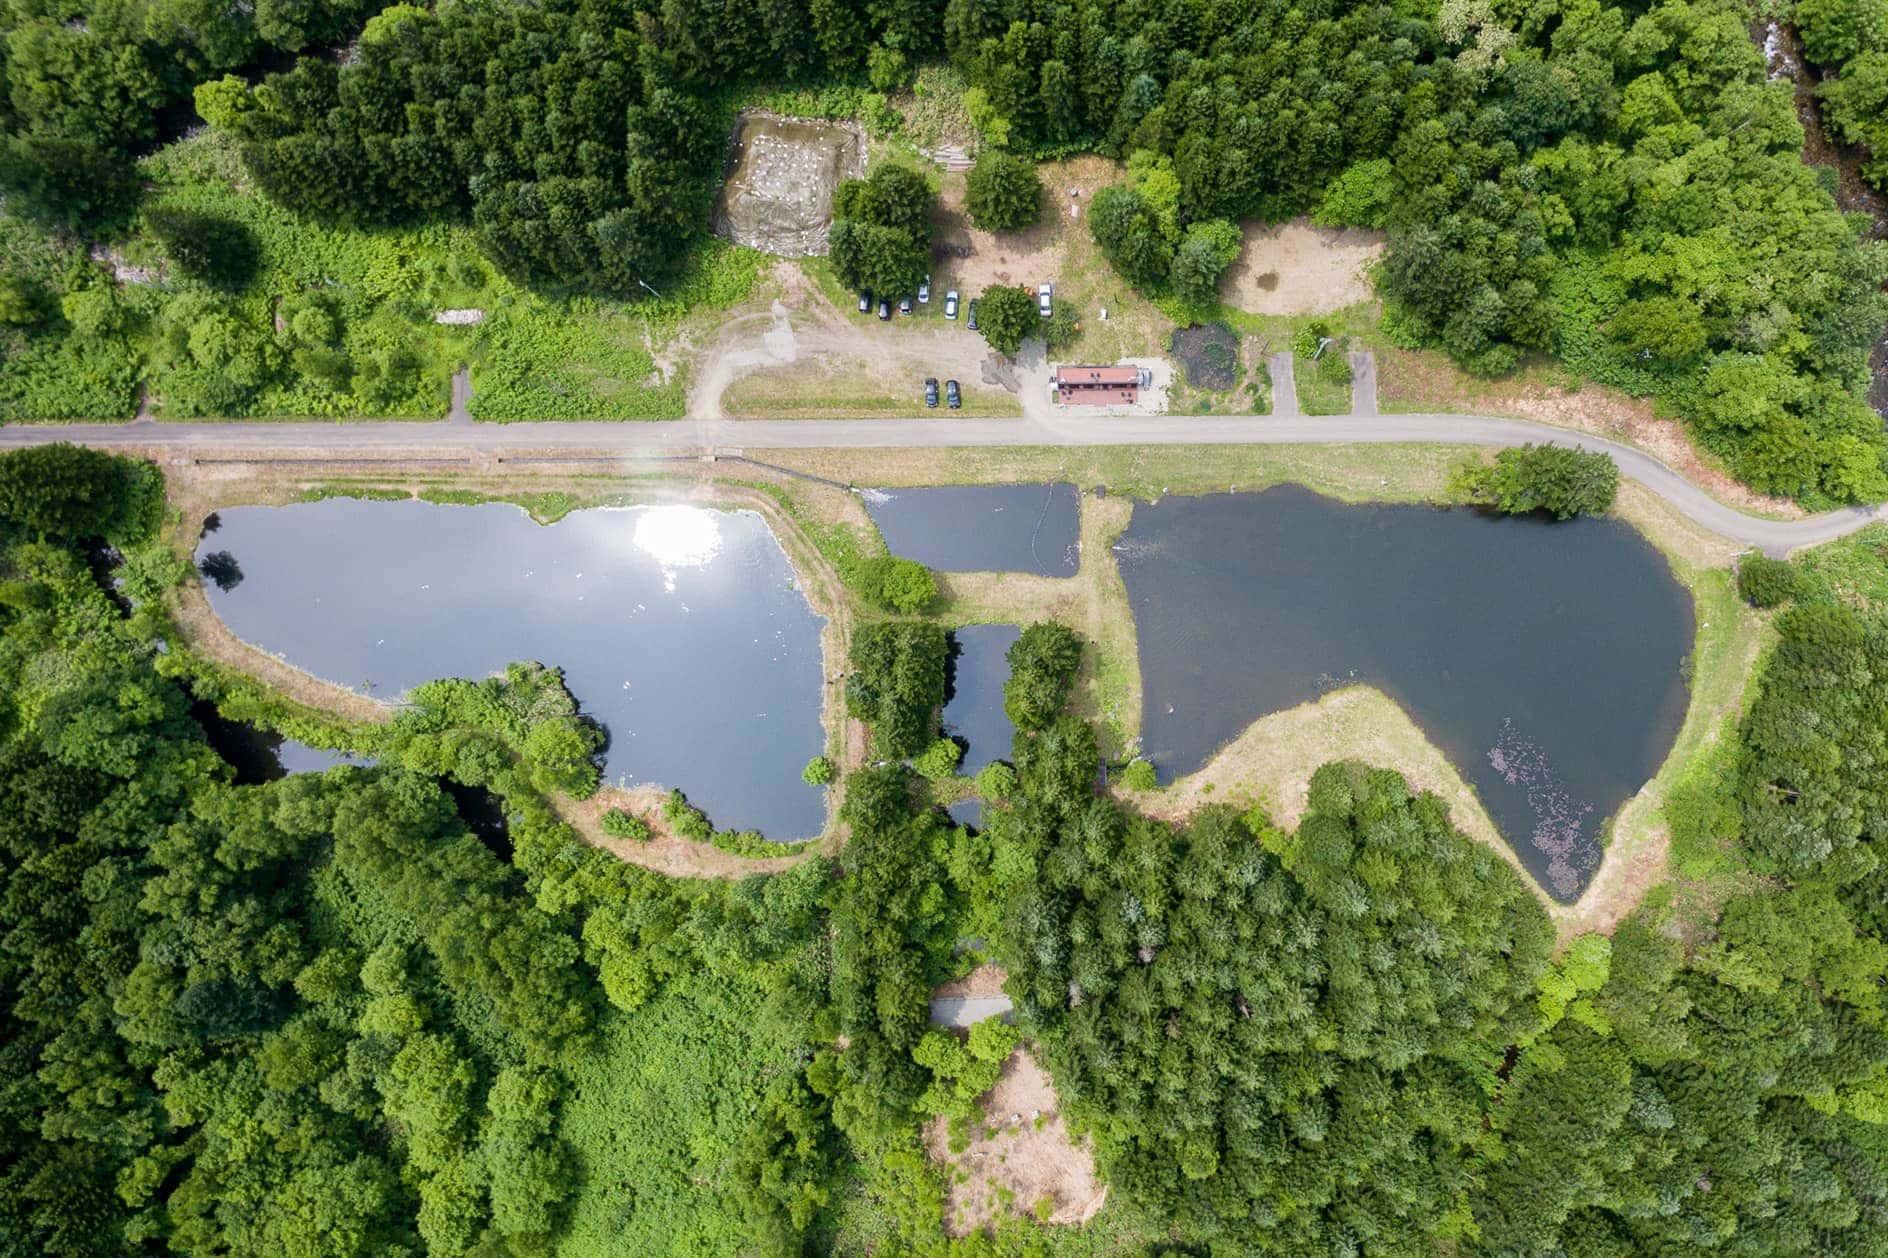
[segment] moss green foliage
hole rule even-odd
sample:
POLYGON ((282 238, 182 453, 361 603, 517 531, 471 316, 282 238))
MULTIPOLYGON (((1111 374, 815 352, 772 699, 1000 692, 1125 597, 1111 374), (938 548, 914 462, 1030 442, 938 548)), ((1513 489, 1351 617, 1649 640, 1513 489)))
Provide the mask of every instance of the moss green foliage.
POLYGON ((1797 574, 1797 597, 1802 600, 1837 603, 1865 613, 1888 609, 1888 525, 1872 524, 1846 537, 1800 552, 1790 561, 1797 574))
POLYGON ((804 768, 801 776, 803 782, 810 786, 824 786, 835 780, 836 768, 832 760, 823 754, 810 759, 804 768))
POLYGON ((1559 446, 1526 446, 1501 450, 1491 464, 1475 460, 1459 468, 1452 479, 1452 488, 1473 501, 1509 514, 1543 512, 1563 521, 1581 515, 1600 515, 1611 509, 1617 494, 1619 471, 1610 455, 1559 446))
POLYGON ((600 825, 605 834, 615 838, 639 842, 650 841, 652 834, 648 822, 617 807, 611 807, 602 814, 600 825))
POLYGON ((986 230, 999 232, 1014 231, 1034 224, 1040 218, 1043 189, 1033 165, 1025 160, 995 147, 985 146, 979 151, 975 164, 966 176, 966 209, 973 223, 986 230))
POLYGON ((371 229, 308 222, 289 208, 242 190, 247 179, 228 135, 214 131, 177 142, 142 162, 151 200, 116 238, 118 251, 157 280, 113 285, 108 274, 81 256, 32 246, 25 227, 0 219, 0 242, 12 231, 20 247, 0 252, 0 272, 30 282, 44 317, 29 327, 0 327, 0 419, 127 418, 135 408, 141 376, 155 410, 166 416, 439 416, 445 412, 450 373, 463 362, 473 370, 473 412, 481 419, 665 419, 683 413, 685 382, 672 368, 658 368, 654 354, 692 311, 721 308, 745 298, 758 271, 758 254, 716 242, 699 250, 657 300, 638 288, 634 302, 530 293, 481 259, 473 231, 445 224, 371 229), (482 309, 485 321, 474 326, 441 326, 432 317, 445 309, 482 309))
POLYGON ((855 565, 856 575, 853 586, 867 602, 881 610, 907 615, 922 614, 935 602, 938 592, 935 576, 923 564, 908 558, 884 555, 862 560, 855 565))
POLYGON ((986 801, 998 802, 1006 800, 1018 789, 1018 779, 1013 767, 1002 761, 993 761, 977 773, 976 782, 978 795, 986 801))
POLYGON ((456 678, 425 683, 410 692, 411 705, 397 716, 389 748, 415 770, 446 773, 469 785, 490 786, 502 794, 514 793, 502 785, 515 756, 533 791, 582 799, 594 793, 600 781, 598 757, 604 741, 601 728, 582 714, 563 683, 562 670, 515 662, 502 675, 476 682, 456 678))
POLYGON ((885 162, 874 165, 867 178, 843 181, 834 192, 829 254, 836 274, 851 289, 868 290, 890 301, 914 294, 930 268, 931 214, 934 196, 923 175, 908 166, 885 162))
POLYGON ((983 290, 977 299, 979 329, 989 345, 999 353, 1012 356, 1017 353, 1025 339, 1042 331, 1037 295, 1025 287, 1004 285, 983 290))
POLYGON ((913 1049, 914 1060, 931 1072, 932 1080, 917 1106, 926 1113, 956 1118, 972 1118, 976 1113, 976 1100, 996 1084, 1004 1063, 1020 1043, 1020 1032, 995 1017, 973 1024, 964 1040, 946 1030, 929 1030, 913 1049))
POLYGON ((1155 768, 1152 762, 1137 756, 1125 766, 1120 775, 1121 784, 1130 790, 1145 791, 1156 789, 1158 782, 1155 768))
POLYGON ((1552 945, 1551 929, 1529 893, 1499 857, 1455 833, 1434 796, 1413 797, 1397 774, 1330 765, 1318 773, 1292 859, 1274 857, 1231 808, 1206 808, 1182 830, 1128 814, 1081 791, 1027 813, 1007 813, 1038 874, 1012 888, 1001 955, 1026 1022, 1041 1036, 1066 1108, 1097 1132, 1100 1158, 1115 1186, 1164 1209, 1188 1235, 1243 1235, 1285 1253, 1321 1249, 1363 1211, 1382 1243, 1409 1247, 1433 1236, 1469 1179, 1462 1158, 1481 1140, 1480 1109, 1502 1051, 1534 1020, 1531 996, 1552 945), (1159 1100, 1128 1081, 1148 1075, 1190 1080, 1184 1095, 1159 1100), (1300 1053, 1324 1063, 1286 1088, 1263 1084, 1300 1053), (1419 950, 1390 943, 1407 930, 1430 940, 1419 950))
POLYGON ((1045 727, 1065 706, 1081 662, 1082 644, 1079 636, 1059 622, 1036 622, 1026 627, 1005 654, 1010 671, 1004 687, 1004 709, 1012 723, 1019 731, 1033 731, 1045 727))
POLYGON ((1326 227, 1357 227, 1379 229, 1385 226, 1395 194, 1394 171, 1389 158, 1371 158, 1355 162, 1333 178, 1327 187, 1312 217, 1315 224, 1326 227))
POLYGON ((949 737, 941 737, 934 740, 912 759, 912 767, 921 776, 932 781, 941 781, 954 777, 964 749, 959 743, 949 737))
POLYGON ((45 539, 70 542, 98 538, 126 548, 150 538, 160 520, 163 508, 162 478, 153 465, 116 458, 86 447, 60 443, 0 453, 0 517, 45 539))
POLYGON ((1771 558, 1760 554, 1749 554, 1740 558, 1737 567, 1737 587, 1739 596, 1754 607, 1769 608, 1779 606, 1794 596, 1800 586, 1796 571, 1788 561, 1771 558))
POLYGON ((933 623, 900 621, 863 625, 855 631, 851 646, 846 695, 848 714, 871 724, 873 755, 894 760, 918 755, 935 736, 937 714, 945 699, 949 647, 944 631, 933 623))
POLYGON ((688 802, 684 792, 673 788, 665 798, 662 808, 663 818, 673 832, 681 837, 697 841, 707 841, 713 837, 713 826, 705 813, 688 802))

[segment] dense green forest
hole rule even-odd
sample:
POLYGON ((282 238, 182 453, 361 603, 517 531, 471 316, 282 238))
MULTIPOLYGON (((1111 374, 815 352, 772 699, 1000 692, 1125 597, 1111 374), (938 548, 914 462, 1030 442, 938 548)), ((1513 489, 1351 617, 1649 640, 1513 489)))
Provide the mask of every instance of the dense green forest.
MULTIPOLYGON (((985 145, 1026 158, 1095 150, 1125 161, 1129 178, 1097 199, 1088 224, 1124 277, 1186 310, 1209 310, 1243 218, 1387 227, 1390 246, 1378 280, 1393 338, 1444 348, 1471 371, 1500 375, 1534 352, 1558 355, 1578 374, 1654 397, 1751 486, 1818 504, 1888 497, 1881 419, 1864 403, 1868 351, 1888 322, 1888 257, 1801 158, 1803 136, 1787 83, 1771 83, 1735 0, 1664 0, 1660 3, 1284 0, 1149 7, 1092 0, 931 0, 910 6, 826 0, 385 7, 272 2, 231 21, 195 21, 188 3, 73 2, 59 9, 15 6, 0 14, 0 186, 11 218, 0 286, 0 348, 17 383, 0 386, 0 417, 128 414, 146 377, 173 413, 437 413, 441 389, 430 341, 396 325, 412 291, 386 291, 365 274, 326 292, 334 262, 272 273, 259 293, 245 259, 293 252, 257 235, 240 201, 260 196, 313 237, 352 242, 384 230, 451 229, 468 252, 422 282, 439 293, 486 291, 485 266, 523 290, 639 297, 697 273, 729 115, 756 80, 901 91, 922 63, 944 59, 962 73, 985 145), (72 242, 129 231, 172 263, 165 300, 125 300, 72 242), (192 117, 211 125, 219 176, 248 191, 232 205, 181 159, 132 161, 192 117), (46 244, 25 220, 79 230, 46 244)), ((1886 47, 1876 0, 1802 0, 1794 7, 1813 61, 1841 69, 1820 91, 1832 131, 1864 145, 1879 139, 1886 47)), ((922 273, 928 229, 913 188, 841 203, 834 262, 851 282, 899 292, 922 273)), ((995 224, 1027 222, 1028 170, 992 159, 978 170, 976 214, 995 224)), ((489 413, 564 414, 566 390, 519 385, 489 413)))
MULTIPOLYGON (((1296 832, 1218 805, 1177 824, 1147 819, 1098 791, 1095 733, 1062 711, 1083 647, 1065 628, 1032 626, 1011 652, 1014 763, 979 777, 989 807, 982 832, 949 825, 920 777, 894 759, 852 775, 841 856, 738 882, 668 881, 582 844, 545 801, 596 789, 599 736, 550 668, 426 686, 376 745, 380 764, 242 785, 205 740, 187 684, 216 691, 173 641, 160 597, 186 570, 157 536, 164 510, 157 470, 66 446, 0 455, 0 1236, 6 1254, 1074 1253, 1159 1251, 1390 1254, 1888 1254, 1888 893, 1888 637, 1877 543, 1764 573, 1779 641, 1721 767, 1671 808, 1683 883, 1660 888, 1610 936, 1582 935, 1563 950, 1522 876, 1394 774, 1347 763, 1319 770, 1296 832), (928 990, 966 965, 959 943, 974 931, 1007 968, 1021 1023, 1113 1189, 1107 1211, 1081 1231, 1011 1219, 991 1235, 943 1239, 943 1183, 917 1143, 923 1116, 954 1111, 1008 1037, 983 1033, 964 1055, 925 1032, 928 990), (490 790, 504 802, 510 849, 491 848, 462 822, 443 781, 490 790), (95 563, 101 542, 121 553, 108 590, 95 563)), ((886 678, 861 700, 893 757, 933 741, 946 644, 933 625, 897 621, 857 640, 854 664, 886 678)))

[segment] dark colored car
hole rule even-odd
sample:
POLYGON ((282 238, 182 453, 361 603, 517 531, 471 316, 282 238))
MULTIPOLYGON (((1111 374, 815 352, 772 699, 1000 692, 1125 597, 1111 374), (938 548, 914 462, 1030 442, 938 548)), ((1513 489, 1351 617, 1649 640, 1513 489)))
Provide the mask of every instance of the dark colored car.
POLYGON ((905 315, 910 315, 913 310, 912 298, 908 296, 900 300, 899 307, 899 313, 905 315))
POLYGON ((891 317, 891 306, 888 299, 880 298, 877 303, 877 317, 881 320, 889 320, 891 317))
POLYGON ((947 405, 951 409, 959 409, 961 405, 961 396, 958 383, 954 378, 945 382, 945 393, 947 405))
POLYGON ((869 313, 873 305, 873 296, 870 290, 863 290, 859 296, 858 311, 861 313, 869 313))
POLYGON ((939 397, 938 382, 936 378, 926 378, 924 385, 925 404, 930 408, 936 408, 939 403, 939 397))
POLYGON ((968 326, 969 330, 975 331, 979 330, 979 326, 977 318, 977 301, 973 298, 968 304, 967 308, 968 326))

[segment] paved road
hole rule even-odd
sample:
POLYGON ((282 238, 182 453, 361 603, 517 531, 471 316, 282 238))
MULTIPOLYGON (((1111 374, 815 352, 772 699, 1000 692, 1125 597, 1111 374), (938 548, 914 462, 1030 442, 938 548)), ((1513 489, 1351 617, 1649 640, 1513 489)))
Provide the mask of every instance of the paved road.
POLYGON ((1609 453, 1625 475, 1658 493, 1684 515, 1724 537, 1777 554, 1847 534, 1876 519, 1888 519, 1888 508, 1854 508, 1787 522, 1754 518, 1723 505, 1645 452, 1601 438, 1525 420, 1450 414, 1301 417, 1104 417, 1058 414, 1043 419, 890 419, 765 421, 699 420, 639 423, 572 422, 468 425, 444 422, 272 423, 265 422, 92 424, 0 427, 0 448, 62 440, 112 446, 134 446, 196 458, 283 457, 315 450, 328 457, 453 456, 517 457, 586 453, 625 458, 786 449, 1035 446, 1440 443, 1502 447, 1530 442, 1560 444, 1609 453))

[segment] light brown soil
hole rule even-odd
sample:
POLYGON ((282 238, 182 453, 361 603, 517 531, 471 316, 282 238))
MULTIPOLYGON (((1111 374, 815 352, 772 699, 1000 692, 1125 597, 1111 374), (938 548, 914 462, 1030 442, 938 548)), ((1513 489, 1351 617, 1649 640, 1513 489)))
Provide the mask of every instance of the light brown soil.
POLYGON ((554 801, 561 816, 577 830, 584 841, 625 861, 673 877, 737 879, 758 873, 774 873, 810 858, 808 851, 777 858, 747 858, 670 833, 660 811, 665 793, 655 786, 626 789, 605 786, 585 802, 561 798, 554 801), (649 823, 654 836, 646 842, 614 838, 602 831, 602 815, 614 806, 649 823))
POLYGON ((1222 280, 1221 295, 1228 305, 1255 314, 1290 316, 1328 313, 1371 300, 1374 293, 1366 269, 1385 249, 1385 234, 1361 229, 1337 229, 1313 227, 1305 218, 1270 227, 1257 223, 1245 223, 1241 252, 1222 280))
POLYGON ((1594 383, 1569 389, 1535 368, 1503 380, 1479 381, 1465 375, 1439 351, 1410 351, 1384 345, 1377 349, 1380 399, 1384 412, 1463 411, 1536 420, 1604 436, 1645 450, 1720 501, 1745 512, 1777 519, 1799 519, 1805 511, 1791 500, 1765 496, 1741 484, 1711 456, 1698 448, 1680 423, 1655 417, 1652 403, 1594 383))
POLYGON ((885 321, 837 307, 794 263, 776 263, 769 279, 778 296, 729 312, 715 338, 692 369, 688 414, 708 418, 825 418, 891 414, 946 419, 953 415, 1013 415, 1020 412, 1013 382, 997 382, 993 353, 979 334, 969 331, 964 313, 954 322, 942 318, 945 285, 935 282, 932 303, 916 307, 921 313, 885 321), (923 405, 923 380, 957 378, 964 394, 964 410, 930 409, 923 405))
POLYGON ((996 1086, 979 1101, 983 1122, 973 1124, 972 1141, 961 1153, 951 1153, 948 1123, 940 1117, 925 1125, 924 1138, 928 1154, 945 1169, 948 1179, 946 1228, 951 1236, 963 1237, 991 1224, 1003 1211, 1027 1217, 1045 1197, 1051 1203, 1050 1224, 1081 1224, 1094 1216, 1105 1202, 1108 1187, 1099 1183, 1091 1151, 1068 1132, 1051 1079, 1025 1050, 1019 1048, 1005 1064, 996 1086))
POLYGON ((939 986, 932 993, 932 999, 973 998, 995 998, 1003 995, 1003 986, 1007 976, 1005 970, 994 964, 985 964, 977 967, 964 977, 939 986))

